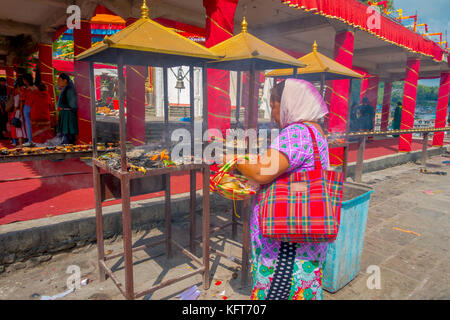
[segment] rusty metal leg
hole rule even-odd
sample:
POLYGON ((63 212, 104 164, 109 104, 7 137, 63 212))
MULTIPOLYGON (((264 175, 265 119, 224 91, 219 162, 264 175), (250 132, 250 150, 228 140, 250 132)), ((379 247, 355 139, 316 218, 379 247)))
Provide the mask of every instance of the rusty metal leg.
MULTIPOLYGON (((236 214, 233 209, 232 216, 232 239, 235 240, 236 240, 237 234, 237 224, 238 226, 236 214)), ((240 208, 240 203, 237 209, 239 211, 241 211, 240 208)), ((242 201, 238 201, 238 203, 240 202, 242 201)))
POLYGON ((346 181, 347 177, 348 167, 348 159, 349 145, 347 144, 348 145, 344 146, 344 150, 343 165, 342 172, 344 181, 346 181))
POLYGON ((130 183, 129 176, 125 174, 122 176, 121 183, 122 207, 123 240, 124 253, 125 275, 125 285, 126 299, 134 299, 133 267, 132 246, 131 220, 130 197, 130 183))
POLYGON ((165 213, 166 235, 166 245, 167 257, 170 259, 172 256, 172 238, 171 217, 171 209, 170 200, 171 196, 170 191, 170 174, 166 174, 164 175, 165 185, 165 213))
POLYGON ((209 187, 210 171, 209 166, 205 166, 203 170, 203 199, 202 230, 202 237, 203 259, 204 272, 203 275, 203 286, 205 290, 208 290, 210 285, 210 268, 209 264, 210 252, 210 200, 209 187))
POLYGON ((98 253, 99 269, 99 280, 102 281, 106 280, 105 271, 100 265, 100 261, 104 261, 104 243, 102 211, 101 190, 100 174, 97 166, 93 165, 93 179, 95 199, 96 226, 97 249, 98 253))
POLYGON ((249 260, 249 217, 248 212, 249 214, 249 206, 250 200, 244 200, 242 214, 241 212, 242 222, 242 230, 243 234, 242 241, 242 258, 241 283, 243 286, 247 285, 248 280, 249 260))
POLYGON ((421 164, 422 166, 426 166, 427 156, 427 152, 428 142, 429 134, 428 132, 424 132, 423 141, 422 151, 421 158, 421 164))
POLYGON ((363 165, 365 148, 366 142, 366 137, 363 137, 359 142, 358 148, 357 159, 355 170, 355 182, 361 183, 362 179, 363 165))
POLYGON ((195 240, 196 238, 196 211, 195 213, 196 205, 196 171, 190 171, 190 251, 194 254, 195 254, 196 244, 195 240))

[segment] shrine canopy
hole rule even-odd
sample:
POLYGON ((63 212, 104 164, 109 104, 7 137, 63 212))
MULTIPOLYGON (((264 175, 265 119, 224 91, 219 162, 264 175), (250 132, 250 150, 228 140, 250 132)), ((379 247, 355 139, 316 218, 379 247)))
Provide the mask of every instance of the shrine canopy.
POLYGON ((266 70, 290 67, 305 67, 306 65, 284 52, 270 45, 247 32, 247 23, 244 16, 242 23, 242 29, 240 33, 210 48, 211 51, 218 56, 222 56, 221 60, 208 63, 211 68, 238 71, 248 71, 252 69, 257 70, 266 70))
MULTIPOLYGON (((353 79, 363 78, 364 76, 361 74, 352 70, 322 54, 317 49, 317 42, 314 42, 312 52, 298 59, 302 63, 306 64, 306 68, 297 69, 297 77, 310 81, 332 80, 353 79)), ((294 76, 292 67, 291 69, 279 69, 266 73, 267 78, 268 77, 289 78, 294 76)))
POLYGON ((122 55, 124 64, 165 67, 170 67, 184 65, 197 66, 201 66, 205 61, 216 60, 220 58, 208 49, 193 41, 186 38, 150 19, 148 15, 148 9, 144 2, 142 9, 142 17, 132 24, 110 37, 107 37, 101 42, 88 49, 75 57, 76 60, 85 61, 109 63, 113 64, 117 63, 119 55, 122 55))

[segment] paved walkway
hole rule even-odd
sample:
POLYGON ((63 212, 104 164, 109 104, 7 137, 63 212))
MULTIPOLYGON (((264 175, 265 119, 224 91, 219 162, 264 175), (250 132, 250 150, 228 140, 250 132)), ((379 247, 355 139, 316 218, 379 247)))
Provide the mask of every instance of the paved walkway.
MULTIPOLYGON (((324 299, 450 299, 450 235, 450 189, 449 176, 419 174, 419 166, 414 163, 364 175, 363 180, 375 189, 371 199, 360 275, 336 294, 325 293, 324 299), (367 268, 372 265, 379 266, 381 274, 381 289, 367 289, 368 276, 367 268)), ((0 273, 0 299, 33 299, 32 294, 52 295, 67 291, 68 266, 75 265, 80 267, 82 278, 90 278, 90 283, 61 299, 124 299, 110 279, 104 282, 98 282, 95 244, 87 247, 53 256, 45 256, 36 261, 36 266, 0 273)), ((152 300, 163 299, 177 299, 177 295, 194 285, 199 285, 201 293, 199 299, 249 299, 251 286, 241 287, 239 266, 233 261, 211 255, 211 288, 205 292, 201 286, 201 276, 196 276, 162 289, 147 297, 152 300)), ((140 291, 169 278, 186 273, 195 266, 179 252, 170 261, 166 260, 163 245, 134 254, 136 291, 140 291)), ((212 246, 240 258, 240 234, 236 242, 231 239, 231 229, 214 235, 211 239, 212 246)), ((164 226, 149 231, 134 234, 135 246, 149 240, 161 238, 164 226)), ((180 221, 174 221, 174 237, 181 243, 186 243, 188 226, 187 217, 180 221)), ((228 220, 232 213, 228 208, 213 208, 212 222, 216 224, 228 220)), ((449 158, 435 157, 429 160, 428 171, 450 171, 450 167, 441 163, 449 158)), ((121 251, 121 238, 107 241, 106 249, 109 255, 121 251)), ((118 279, 124 279, 122 258, 107 263, 117 272, 118 279)))

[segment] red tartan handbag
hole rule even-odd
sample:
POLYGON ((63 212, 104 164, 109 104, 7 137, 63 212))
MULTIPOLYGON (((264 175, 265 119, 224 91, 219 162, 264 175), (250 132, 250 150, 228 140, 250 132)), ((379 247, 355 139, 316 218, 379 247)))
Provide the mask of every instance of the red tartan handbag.
POLYGON ((322 168, 319 152, 317 147, 316 138, 312 129, 306 125, 311 135, 314 148, 314 159, 315 167, 312 171, 290 173, 282 175, 270 184, 262 186, 259 200, 261 217, 260 222, 263 236, 284 242, 331 242, 335 240, 339 229, 343 183, 343 176, 341 172, 329 171, 322 168))

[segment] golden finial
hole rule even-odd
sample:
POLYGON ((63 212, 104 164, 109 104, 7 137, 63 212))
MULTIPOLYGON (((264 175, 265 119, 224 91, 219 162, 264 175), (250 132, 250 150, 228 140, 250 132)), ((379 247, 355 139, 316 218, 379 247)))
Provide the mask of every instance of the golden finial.
POLYGON ((246 33, 247 31, 248 24, 245 18, 245 17, 244 15, 241 25, 242 28, 241 29, 242 32, 246 33))
POLYGON ((314 41, 313 48, 313 52, 317 52, 317 50, 318 46, 316 41, 314 41))
POLYGON ((146 0, 143 0, 143 3, 141 7, 141 18, 144 19, 149 19, 149 9, 146 4, 146 0))

